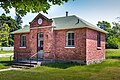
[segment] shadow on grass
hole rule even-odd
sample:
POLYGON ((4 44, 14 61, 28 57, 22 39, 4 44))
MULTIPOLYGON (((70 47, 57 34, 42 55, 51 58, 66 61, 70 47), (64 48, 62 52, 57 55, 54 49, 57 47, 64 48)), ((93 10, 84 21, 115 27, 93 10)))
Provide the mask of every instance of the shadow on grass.
POLYGON ((105 57, 108 59, 120 59, 120 56, 107 56, 109 57, 105 57))
POLYGON ((4 65, 5 66, 11 66, 13 63, 13 61, 0 61, 0 63, 4 65))
POLYGON ((80 66, 81 64, 73 62, 53 62, 55 63, 50 63, 43 66, 45 66, 55 68, 59 68, 64 69, 75 66, 80 66))

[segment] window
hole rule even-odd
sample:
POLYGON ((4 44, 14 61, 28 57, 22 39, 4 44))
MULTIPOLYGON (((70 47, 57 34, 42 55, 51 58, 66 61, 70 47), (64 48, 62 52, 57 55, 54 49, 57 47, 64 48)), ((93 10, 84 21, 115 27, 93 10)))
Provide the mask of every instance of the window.
POLYGON ((69 47, 74 47, 74 32, 72 31, 68 31, 66 34, 66 46, 69 47))
POLYGON ((98 32, 97 37, 97 47, 101 47, 101 37, 99 36, 101 36, 100 33, 101 32, 98 32))
POLYGON ((21 47, 26 47, 26 35, 21 35, 20 46, 21 47))

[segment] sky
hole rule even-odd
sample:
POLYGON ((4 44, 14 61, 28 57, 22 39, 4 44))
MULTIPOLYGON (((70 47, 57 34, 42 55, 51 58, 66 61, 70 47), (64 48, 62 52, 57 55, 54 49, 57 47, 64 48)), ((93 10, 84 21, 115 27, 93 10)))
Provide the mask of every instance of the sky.
MULTIPOLYGON (((68 15, 75 15, 95 25, 99 22, 97 21, 107 21, 111 23, 115 21, 117 22, 119 20, 115 18, 120 17, 120 0, 76 0, 72 1, 74 0, 69 0, 69 2, 68 3, 64 3, 64 4, 60 6, 56 5, 52 6, 51 7, 47 12, 49 13, 47 14, 40 12, 41 13, 47 17, 50 18, 61 17, 65 16, 66 11, 68 11, 68 15)), ((22 18, 23 21, 22 26, 26 25, 24 24, 29 24, 29 22, 30 22, 36 17, 38 13, 29 13, 22 18)), ((9 15, 8 13, 7 15, 13 17, 11 18, 15 18, 15 11, 13 7, 10 11, 9 15)), ((4 10, 0 8, 0 16, 3 12, 4 14, 4 10)))

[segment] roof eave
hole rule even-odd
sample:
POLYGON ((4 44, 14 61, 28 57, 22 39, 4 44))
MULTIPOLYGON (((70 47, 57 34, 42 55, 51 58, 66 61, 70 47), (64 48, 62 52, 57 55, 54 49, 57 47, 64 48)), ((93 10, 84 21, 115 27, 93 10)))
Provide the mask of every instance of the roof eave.
POLYGON ((87 28, 101 32, 107 34, 105 33, 109 33, 106 31, 101 29, 101 30, 94 29, 90 27, 86 26, 82 26, 84 27, 77 27, 65 28, 57 28, 59 29, 55 28, 53 29, 56 30, 61 30, 68 29, 72 29, 83 28, 87 28))
POLYGON ((28 33, 30 32, 14 32, 12 33, 12 31, 10 34, 19 34, 28 33))
POLYGON ((89 26, 85 26, 88 28, 101 32, 107 34, 105 33, 109 33, 108 32, 102 29, 97 29, 97 27, 94 26, 94 28, 89 26), (95 28, 96 28, 96 29, 95 29, 95 28))

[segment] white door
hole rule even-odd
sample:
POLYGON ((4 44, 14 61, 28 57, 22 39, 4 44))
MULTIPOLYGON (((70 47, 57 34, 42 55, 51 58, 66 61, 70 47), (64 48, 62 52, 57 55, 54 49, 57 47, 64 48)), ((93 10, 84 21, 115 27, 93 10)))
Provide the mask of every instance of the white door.
POLYGON ((38 38, 37 42, 38 46, 37 44, 38 48, 37 47, 38 51, 37 49, 38 53, 38 58, 43 58, 43 33, 41 32, 39 33, 38 34, 38 38))

